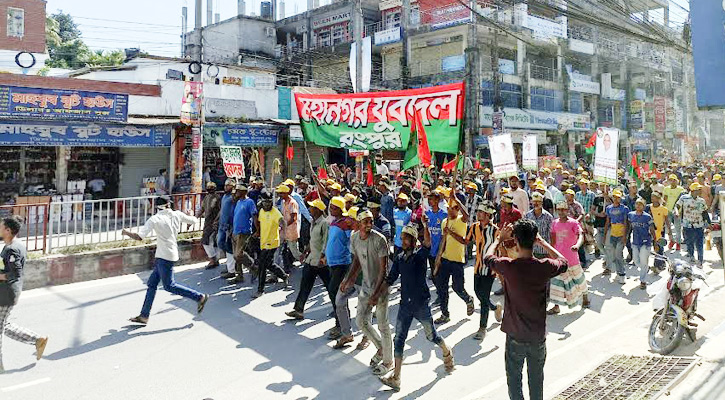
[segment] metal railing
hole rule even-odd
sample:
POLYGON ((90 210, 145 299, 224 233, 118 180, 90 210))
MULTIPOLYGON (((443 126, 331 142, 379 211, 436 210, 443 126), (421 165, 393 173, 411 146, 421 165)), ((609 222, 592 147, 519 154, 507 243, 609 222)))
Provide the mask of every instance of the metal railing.
POLYGON ((554 82, 558 81, 558 70, 556 69, 531 63, 529 63, 530 74, 531 78, 554 82))
MULTIPOLYGON (((138 196, 140 197, 43 203, 39 204, 24 204, 0 206, 0 218, 16 215, 22 217, 24 223, 19 235, 26 245, 28 251, 39 252, 46 254, 71 246, 94 245, 125 240, 122 234, 123 228, 136 233, 155 212, 155 196, 138 196)), ((201 207, 202 194, 176 194, 171 196, 175 209, 195 216, 201 207)), ((202 231, 203 220, 199 219, 195 225, 182 225, 182 233, 202 231)))

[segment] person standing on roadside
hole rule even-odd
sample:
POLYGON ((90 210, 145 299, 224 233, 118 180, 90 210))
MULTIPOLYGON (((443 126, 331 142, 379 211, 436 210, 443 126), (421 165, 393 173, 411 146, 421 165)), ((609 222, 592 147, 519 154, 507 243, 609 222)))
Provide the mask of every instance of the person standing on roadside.
POLYGON ((402 252, 395 256, 391 270, 375 291, 370 301, 377 302, 378 297, 384 293, 388 293, 388 288, 394 284, 397 279, 401 277, 400 298, 400 305, 396 319, 394 344, 394 372, 386 377, 380 377, 382 383, 396 391, 400 391, 401 381, 401 373, 405 343, 413 319, 417 319, 423 327, 427 339, 441 347, 445 370, 450 373, 454 368, 454 360, 452 351, 436 331, 429 303, 430 295, 426 278, 426 263, 431 244, 429 231, 424 218, 423 223, 424 240, 421 247, 416 248, 417 244, 418 230, 415 225, 409 225, 404 228, 403 233, 402 252))
POLYGON ((506 333, 505 358, 505 365, 509 396, 513 400, 524 399, 522 385, 522 371, 525 360, 528 372, 529 396, 531 400, 543 400, 544 367, 546 358, 546 304, 547 286, 550 279, 566 271, 568 267, 567 259, 538 234, 538 227, 534 221, 523 219, 516 222, 513 226, 508 225, 503 228, 499 237, 489 249, 483 261, 495 271, 504 276, 506 283, 505 300, 506 310, 504 314, 501 330, 506 333), (515 243, 517 258, 499 257, 493 256, 503 242, 512 238, 515 243), (533 244, 537 244, 545 249, 549 258, 539 259, 533 257, 533 244))
MULTIPOLYGON (((391 332, 388 321, 388 295, 387 291, 379 293, 374 302, 372 298, 386 276, 388 261, 387 241, 383 235, 373 230, 373 217, 371 212, 366 210, 357 215, 359 230, 351 235, 350 246, 353 257, 352 267, 346 278, 340 285, 340 292, 346 292, 355 283, 358 274, 362 273, 362 282, 358 299, 358 308, 356 318, 356 323, 366 337, 374 344, 378 351, 370 362, 374 375, 386 375, 393 367, 392 342, 391 332), (375 306, 375 314, 380 334, 373 329, 371 325, 373 306, 375 306)), ((354 339, 350 336, 342 338, 338 341, 350 342, 354 339)))
POLYGON ((121 234, 135 240, 141 241, 155 232, 157 237, 157 245, 155 256, 154 268, 148 279, 146 297, 140 314, 130 319, 131 322, 147 325, 159 282, 163 284, 164 289, 168 292, 197 301, 197 311, 200 315, 204 308, 209 296, 179 284, 175 280, 173 274, 173 264, 179 260, 179 254, 177 240, 183 224, 193 225, 198 221, 195 217, 170 208, 170 200, 166 197, 158 197, 155 204, 158 211, 135 233, 123 229, 121 234))
POLYGON ((41 359, 47 344, 48 337, 43 337, 32 331, 9 322, 11 312, 18 302, 22 290, 25 262, 27 255, 26 247, 21 240, 17 238, 21 225, 19 217, 14 216, 4 218, 0 224, 0 237, 5 244, 0 256, 2 263, 0 270, 0 285, 4 285, 8 290, 4 291, 9 297, 0 296, 0 374, 5 372, 2 360, 2 343, 4 334, 14 340, 28 344, 35 345, 36 351, 36 361, 41 359))
POLYGON ((224 194, 221 200, 217 237, 217 247, 219 250, 219 260, 226 254, 226 271, 221 272, 221 278, 224 279, 234 278, 236 275, 236 268, 233 253, 233 247, 232 243, 233 233, 233 222, 235 207, 235 201, 233 197, 233 192, 236 182, 232 177, 225 181, 224 190, 224 194))
POLYGON ((210 269, 216 268, 219 264, 219 251, 217 247, 217 237, 219 220, 220 204, 221 200, 219 196, 216 192, 216 184, 213 182, 206 183, 207 193, 202 202, 201 207, 196 218, 204 217, 204 223, 201 241, 203 247, 210 261, 205 268, 210 269))

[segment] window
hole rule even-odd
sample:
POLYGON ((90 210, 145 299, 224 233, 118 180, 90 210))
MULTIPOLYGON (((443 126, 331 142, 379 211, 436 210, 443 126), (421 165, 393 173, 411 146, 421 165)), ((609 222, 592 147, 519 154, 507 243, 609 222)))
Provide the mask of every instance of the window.
POLYGON ((332 35, 332 44, 335 45, 342 43, 348 42, 348 24, 338 25, 333 28, 332 35))
POLYGON ((559 112, 563 110, 563 92, 539 87, 531 87, 531 109, 544 111, 559 112))
MULTIPOLYGON (((501 96, 504 102, 504 107, 509 108, 522 108, 522 93, 521 86, 519 85, 508 83, 501 83, 501 96)), ((492 106, 494 98, 494 86, 492 81, 482 81, 482 102, 484 106, 492 106)))
POLYGON ((15 37, 22 38, 24 35, 24 11, 23 9, 8 7, 7 12, 7 36, 11 37, 15 37))

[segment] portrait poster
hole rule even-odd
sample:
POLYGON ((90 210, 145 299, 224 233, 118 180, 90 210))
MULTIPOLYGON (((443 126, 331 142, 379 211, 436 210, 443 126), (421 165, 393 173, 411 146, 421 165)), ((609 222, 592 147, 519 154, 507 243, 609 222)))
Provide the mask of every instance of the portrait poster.
POLYGON ((614 128, 607 128, 601 127, 597 129, 596 147, 593 173, 595 181, 610 184, 616 184, 617 180, 619 139, 619 130, 614 128))
POLYGON ((511 136, 509 133, 505 133, 489 137, 489 141, 491 157, 491 161, 493 166, 493 174, 495 178, 505 178, 517 175, 518 170, 515 157, 511 136))

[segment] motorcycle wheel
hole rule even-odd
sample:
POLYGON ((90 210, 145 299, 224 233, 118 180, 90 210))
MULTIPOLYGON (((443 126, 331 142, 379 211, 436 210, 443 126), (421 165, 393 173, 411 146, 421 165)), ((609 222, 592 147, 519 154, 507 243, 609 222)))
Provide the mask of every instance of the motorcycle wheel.
POLYGON ((659 354, 664 355, 668 354, 675 350, 679 345, 685 332, 685 327, 681 326, 672 310, 667 310, 667 312, 661 311, 653 318, 649 332, 649 345, 652 351, 659 354), (660 329, 660 325, 664 317, 663 329, 660 329))

